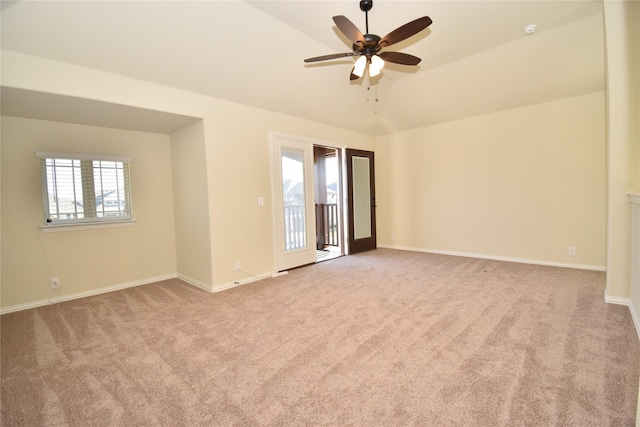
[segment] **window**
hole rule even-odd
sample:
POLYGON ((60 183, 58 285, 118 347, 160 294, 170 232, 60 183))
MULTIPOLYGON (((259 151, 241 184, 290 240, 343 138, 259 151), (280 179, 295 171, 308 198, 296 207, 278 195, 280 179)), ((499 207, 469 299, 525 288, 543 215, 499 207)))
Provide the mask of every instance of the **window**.
POLYGON ((103 156, 62 153, 47 153, 39 152, 35 155, 41 159, 44 215, 44 220, 47 225, 75 224, 132 220, 129 169, 132 159, 103 156))

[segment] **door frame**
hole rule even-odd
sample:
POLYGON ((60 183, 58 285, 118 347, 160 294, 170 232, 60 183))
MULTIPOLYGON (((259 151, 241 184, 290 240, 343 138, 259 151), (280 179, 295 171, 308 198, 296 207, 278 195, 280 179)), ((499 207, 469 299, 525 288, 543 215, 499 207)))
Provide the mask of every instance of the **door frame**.
MULTIPOLYGON (((345 224, 346 216, 344 215, 346 198, 346 187, 344 187, 344 149, 342 148, 323 145, 316 143, 314 145, 314 167, 316 174, 313 178, 323 179, 327 178, 326 156, 326 152, 330 151, 335 160, 337 176, 336 185, 337 196, 335 201, 337 212, 337 229, 339 256, 346 255, 345 246, 345 224)), ((327 203, 327 197, 326 190, 329 188, 318 182, 315 182, 316 208, 319 203, 327 203)), ((319 231, 327 232, 324 228, 325 224, 321 224, 321 218, 316 217, 316 225, 319 231)), ((316 215, 318 215, 318 209, 316 209, 316 215)), ((332 250, 334 254, 338 251, 332 250)))
MULTIPOLYGON (((274 271, 279 272, 316 262, 316 224, 314 192, 315 186, 313 151, 314 146, 334 148, 344 154, 345 146, 338 144, 274 132, 269 132, 269 141, 271 176, 272 208, 273 256, 274 271), (307 203, 306 209, 307 237, 307 248, 313 251, 313 260, 310 255, 301 264, 283 267, 278 258, 281 248, 278 243, 281 236, 282 227, 278 222, 284 220, 284 215, 282 211, 282 206, 277 206, 280 202, 277 195, 278 190, 276 186, 282 187, 281 174, 276 168, 275 156, 281 152, 279 148, 276 150, 277 141, 284 142, 290 142, 292 146, 306 146, 311 154, 310 158, 305 157, 305 191, 310 191, 305 199, 311 198, 311 203, 307 203)), ((341 233, 342 247, 346 244, 346 237, 341 233)), ((341 176, 345 173, 341 165, 341 176)))
POLYGON ((375 173, 374 152, 370 151, 353 149, 345 149, 346 174, 347 194, 348 234, 347 238, 349 254, 353 254, 377 248, 376 218, 375 181, 375 173), (355 239, 354 193, 353 170, 353 157, 360 157, 369 159, 369 183, 370 229, 370 235, 365 238, 355 239))

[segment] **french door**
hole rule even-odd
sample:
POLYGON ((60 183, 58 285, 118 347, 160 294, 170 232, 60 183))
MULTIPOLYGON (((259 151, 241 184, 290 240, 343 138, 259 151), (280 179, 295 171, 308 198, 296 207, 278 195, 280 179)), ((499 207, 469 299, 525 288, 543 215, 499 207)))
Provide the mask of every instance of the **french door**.
POLYGON ((316 259, 314 186, 313 179, 313 144, 294 138, 278 135, 271 135, 272 168, 273 172, 275 263, 276 271, 282 271, 308 264, 314 263, 316 259))
POLYGON ((349 226, 348 231, 348 242, 350 254, 376 249, 377 245, 376 236, 376 217, 375 184, 374 153, 370 151, 347 149, 346 154, 347 189, 349 226))

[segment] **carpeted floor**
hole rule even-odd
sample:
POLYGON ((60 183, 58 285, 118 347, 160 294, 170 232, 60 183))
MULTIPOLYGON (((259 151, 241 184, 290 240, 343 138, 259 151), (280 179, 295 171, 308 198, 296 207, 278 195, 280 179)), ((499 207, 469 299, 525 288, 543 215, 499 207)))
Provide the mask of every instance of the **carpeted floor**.
POLYGON ((640 361, 640 345, 628 308, 603 302, 604 273, 382 249, 290 271, 288 275, 256 282, 211 295, 176 279, 1 316, 2 426, 228 426, 232 425, 495 426, 633 426, 635 419, 640 361))

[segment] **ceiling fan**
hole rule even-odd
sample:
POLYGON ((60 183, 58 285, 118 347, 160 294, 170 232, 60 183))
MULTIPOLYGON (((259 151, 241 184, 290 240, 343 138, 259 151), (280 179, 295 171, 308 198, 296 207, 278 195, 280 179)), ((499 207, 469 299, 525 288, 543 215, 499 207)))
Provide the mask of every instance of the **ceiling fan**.
POLYGON ((432 20, 427 16, 416 19, 396 29, 382 38, 374 34, 369 34, 368 21, 368 12, 373 6, 373 0, 361 0, 360 9, 365 12, 366 28, 366 34, 362 34, 358 28, 345 16, 334 16, 333 20, 342 33, 353 42, 353 52, 326 55, 305 59, 304 63, 310 63, 353 56, 359 56, 350 75, 350 80, 355 80, 363 76, 365 68, 369 66, 370 77, 378 76, 386 61, 398 64, 416 66, 422 59, 412 55, 400 52, 378 52, 382 49, 404 40, 418 33, 432 24, 432 20))

